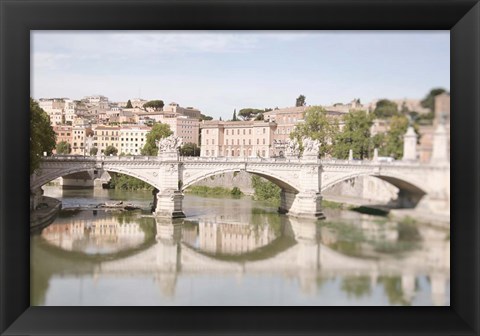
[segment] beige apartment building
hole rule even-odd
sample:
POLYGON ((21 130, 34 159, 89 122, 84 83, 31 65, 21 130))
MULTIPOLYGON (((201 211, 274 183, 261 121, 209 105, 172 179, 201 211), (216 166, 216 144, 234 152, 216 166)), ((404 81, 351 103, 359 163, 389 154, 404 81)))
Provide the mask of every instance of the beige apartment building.
POLYGON ((208 157, 262 157, 267 158, 275 155, 273 148, 274 133, 277 127, 277 123, 266 121, 226 121, 203 121, 200 126, 201 132, 201 156, 208 157))
POLYGON ((193 143, 197 145, 199 144, 199 127, 200 123, 198 119, 185 116, 173 116, 163 115, 158 118, 158 121, 162 123, 168 124, 174 135, 183 139, 183 143, 193 143))
POLYGON ((91 128, 87 126, 81 126, 77 125, 72 127, 72 150, 71 154, 76 155, 89 155, 89 149, 87 143, 87 138, 93 135, 93 132, 91 128))
POLYGON ((120 148, 119 144, 120 140, 120 126, 111 126, 99 125, 93 128, 93 146, 98 148, 98 154, 104 153, 105 149, 109 146, 115 147, 120 154, 120 148))
POLYGON ((118 153, 119 154, 141 155, 141 150, 145 144, 146 140, 146 136, 151 129, 150 127, 138 125, 139 126, 122 126, 120 130, 120 145, 118 153))
POLYGON ((291 107, 279 109, 267 112, 264 113, 264 119, 276 123, 277 127, 274 134, 274 138, 276 143, 283 143, 289 138, 290 134, 294 129, 297 123, 303 121, 305 112, 311 106, 301 106, 299 107, 291 107))
POLYGON ((174 136, 182 137, 184 143, 193 143, 199 146, 199 128, 200 122, 198 119, 185 116, 181 116, 172 114, 164 114, 162 111, 157 113, 144 113, 136 115, 136 123, 143 123, 148 120, 152 120, 156 122, 163 123, 169 125, 172 132, 174 136))
POLYGON ((76 104, 73 100, 69 99, 65 99, 64 104, 64 117, 65 123, 68 123, 73 124, 74 121, 76 117, 76 104))

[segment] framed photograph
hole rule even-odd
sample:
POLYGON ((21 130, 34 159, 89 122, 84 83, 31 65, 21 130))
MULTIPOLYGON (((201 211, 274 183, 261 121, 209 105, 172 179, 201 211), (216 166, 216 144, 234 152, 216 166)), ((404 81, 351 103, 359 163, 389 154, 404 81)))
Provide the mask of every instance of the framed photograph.
POLYGON ((23 1, 1 0, 0 213, 0 331, 1 335, 90 334, 386 334, 479 335, 479 192, 480 38, 480 4, 475 1, 266 1, 23 1))

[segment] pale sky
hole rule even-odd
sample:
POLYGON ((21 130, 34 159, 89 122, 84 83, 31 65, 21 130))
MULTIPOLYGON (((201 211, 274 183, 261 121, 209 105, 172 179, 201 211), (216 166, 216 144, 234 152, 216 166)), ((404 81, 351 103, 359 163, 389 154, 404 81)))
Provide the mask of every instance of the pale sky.
POLYGON ((80 99, 88 95, 103 94, 113 101, 124 101, 139 97, 149 100, 162 99, 165 103, 176 102, 185 107, 192 106, 215 118, 231 119, 234 109, 287 107, 295 105, 295 99, 302 93, 308 105, 328 105, 339 102, 348 103, 355 97, 366 103, 377 98, 423 98, 431 88, 440 87, 450 90, 450 31, 371 32, 299 31, 294 32, 224 31, 191 32, 187 31, 31 31, 31 94, 34 98, 63 97, 80 99))

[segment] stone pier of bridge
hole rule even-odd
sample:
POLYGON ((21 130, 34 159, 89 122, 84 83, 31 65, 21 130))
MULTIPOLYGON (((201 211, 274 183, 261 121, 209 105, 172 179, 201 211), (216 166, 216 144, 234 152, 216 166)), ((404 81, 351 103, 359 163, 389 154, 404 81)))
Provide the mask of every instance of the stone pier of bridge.
POLYGON ((179 154, 177 150, 173 151, 160 153, 159 157, 162 163, 159 165, 158 172, 158 181, 159 188, 154 198, 155 206, 154 215, 161 217, 178 218, 186 217, 183 211, 183 200, 184 196, 182 191, 181 184, 182 162, 179 161, 179 154))

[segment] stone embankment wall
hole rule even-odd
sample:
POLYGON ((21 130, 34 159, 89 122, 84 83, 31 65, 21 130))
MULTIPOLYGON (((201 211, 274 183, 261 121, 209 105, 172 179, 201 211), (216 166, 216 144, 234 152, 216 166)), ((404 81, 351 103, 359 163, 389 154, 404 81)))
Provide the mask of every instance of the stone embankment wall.
MULTIPOLYGON (((324 192, 324 196, 337 196, 375 201, 383 203, 387 203, 392 200, 397 198, 398 189, 389 183, 374 177, 366 176, 348 180, 337 184, 324 192)), ((244 171, 235 173, 225 173, 207 178, 195 184, 199 186, 216 187, 230 188, 237 187, 244 193, 251 196, 254 192, 251 180, 252 175, 244 171)))
POLYGON ((375 177, 365 176, 364 177, 360 177, 343 181, 344 182, 339 183, 324 191, 323 196, 326 197, 331 196, 360 199, 375 202, 384 203, 388 203, 392 200, 395 200, 398 196, 398 188, 389 183, 375 177))
POLYGON ((33 230, 41 228, 48 225, 55 219, 62 207, 62 202, 54 198, 43 196, 41 196, 40 203, 44 205, 44 207, 30 211, 30 229, 33 230))

